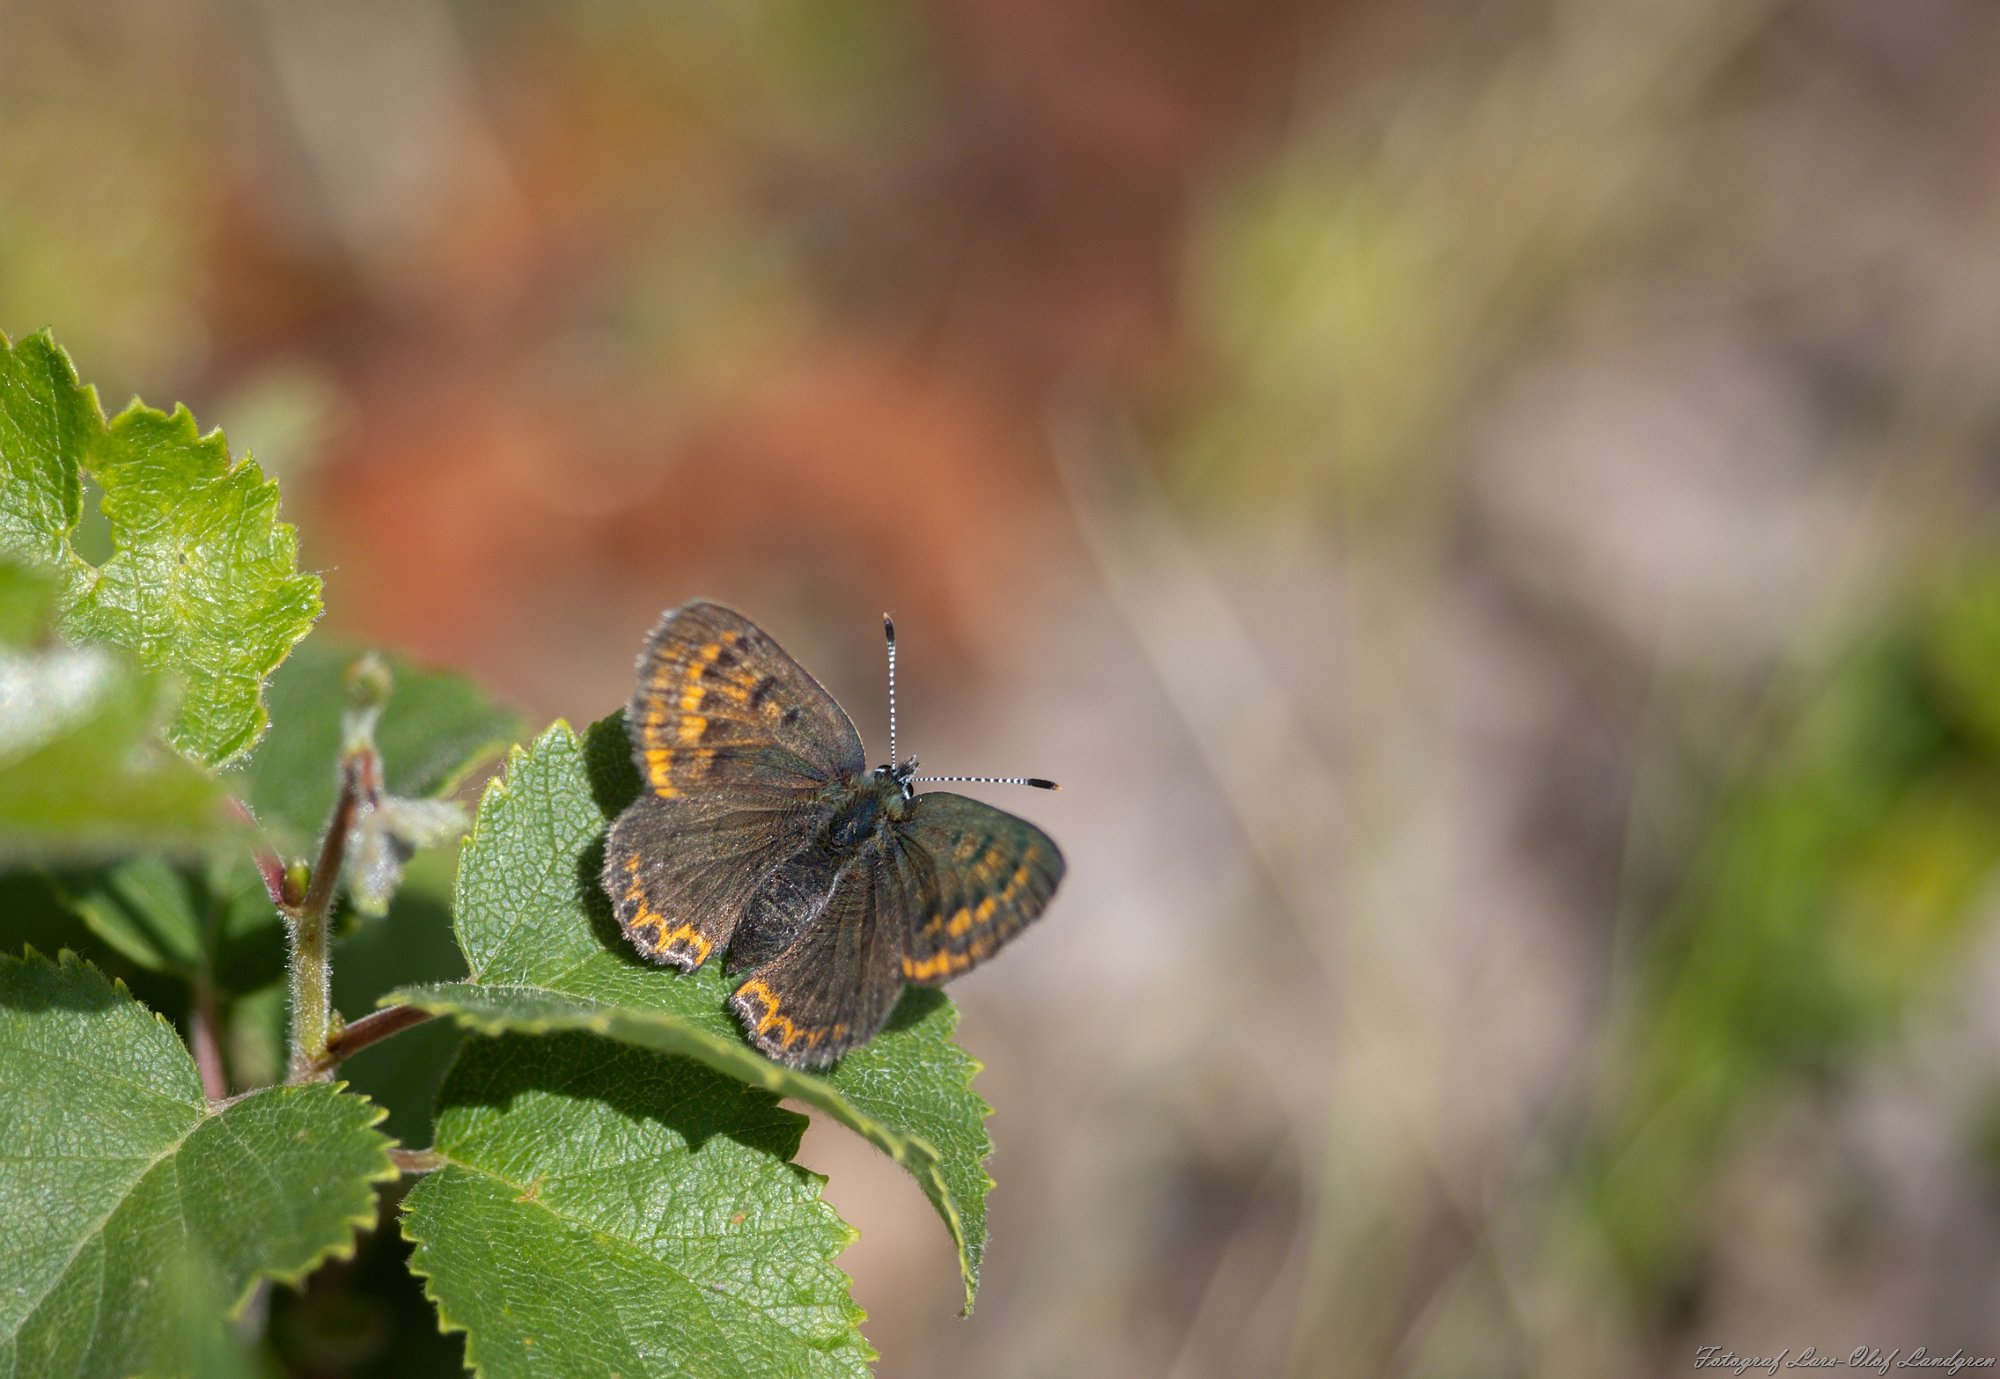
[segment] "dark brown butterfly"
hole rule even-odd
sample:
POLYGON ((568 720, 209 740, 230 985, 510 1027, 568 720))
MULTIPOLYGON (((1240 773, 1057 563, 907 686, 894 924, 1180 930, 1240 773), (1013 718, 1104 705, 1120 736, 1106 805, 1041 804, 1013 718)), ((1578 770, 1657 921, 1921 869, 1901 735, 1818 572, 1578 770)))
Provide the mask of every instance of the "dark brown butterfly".
MULTIPOLYGON (((916 760, 894 761, 894 636, 888 621, 891 679, 891 761, 870 771, 856 727, 824 688, 751 621, 715 603, 691 602, 666 614, 642 653, 626 724, 646 791, 618 816, 609 834, 603 879, 623 932, 646 958, 690 972, 723 950, 731 972, 747 972, 729 1001, 754 1044, 774 1059, 797 1066, 822 1066, 865 1043, 881 1029, 906 984, 939 985, 987 958, 1041 913, 1064 873, 1064 858, 1045 833, 1011 814, 955 793, 914 791, 922 781, 987 780, 981 777, 916 777, 916 760)), ((1054 789, 1050 782, 1023 778, 1010 782, 1054 789)))

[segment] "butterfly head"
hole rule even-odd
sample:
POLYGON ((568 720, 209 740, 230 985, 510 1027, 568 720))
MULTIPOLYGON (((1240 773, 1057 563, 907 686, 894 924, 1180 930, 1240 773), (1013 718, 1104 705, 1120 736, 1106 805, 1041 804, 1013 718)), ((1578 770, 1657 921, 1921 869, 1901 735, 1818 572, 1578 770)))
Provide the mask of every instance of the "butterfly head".
POLYGON ((904 800, 910 800, 914 795, 913 783, 919 763, 914 756, 899 764, 892 762, 877 767, 873 773, 878 779, 899 789, 904 800))

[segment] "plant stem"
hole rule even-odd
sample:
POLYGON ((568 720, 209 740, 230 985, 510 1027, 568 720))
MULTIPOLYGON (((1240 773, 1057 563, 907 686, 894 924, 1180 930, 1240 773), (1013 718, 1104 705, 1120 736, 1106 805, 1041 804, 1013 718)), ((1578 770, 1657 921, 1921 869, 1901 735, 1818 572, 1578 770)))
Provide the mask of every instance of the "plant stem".
POLYGON ((214 990, 204 977, 197 984, 191 1022, 191 1045, 205 1094, 210 1101, 220 1101, 228 1096, 227 1075, 221 1050, 220 1013, 214 990))
MULTIPOLYGON (((296 906, 301 899, 288 886, 285 864, 278 854, 260 839, 253 845, 252 855, 273 905, 283 911, 296 906)), ((258 825, 255 817, 246 804, 232 796, 225 801, 229 812, 241 821, 254 828, 258 825)))
POLYGON ((377 1010, 346 1025, 330 1038, 321 1059, 321 1066, 329 1069, 334 1065, 373 1044, 433 1018, 432 1013, 411 1005, 396 1005, 377 1010))
POLYGON ((388 1151, 391 1160, 401 1172, 408 1174, 429 1172, 441 1167, 448 1161, 434 1149, 415 1150, 396 1147, 388 1151))
POLYGON ((329 919, 364 772, 363 753, 353 753, 342 760, 340 790, 302 901, 295 906, 280 906, 286 919, 291 996, 291 1038, 290 1083, 301 1083, 329 1080, 331 1073, 325 1062, 331 1023, 329 940, 329 919))
POLYGON ((330 1020, 330 967, 327 950, 327 926, 325 914, 294 913, 286 916, 290 975, 292 1055, 289 1082, 300 1083, 329 1080, 330 1074, 317 1066, 325 1048, 330 1020))

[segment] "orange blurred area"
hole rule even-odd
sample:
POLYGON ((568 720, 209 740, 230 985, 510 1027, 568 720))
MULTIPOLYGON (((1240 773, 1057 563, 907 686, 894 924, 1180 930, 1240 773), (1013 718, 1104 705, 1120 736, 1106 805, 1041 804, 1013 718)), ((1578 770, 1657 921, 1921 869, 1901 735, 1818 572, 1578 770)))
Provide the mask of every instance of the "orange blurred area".
MULTIPOLYGON (((1097 0, 500 4, 0 0, 0 332, 50 328, 108 400, 184 401, 280 478, 306 563, 326 575, 324 634, 463 669, 540 721, 612 711, 659 610, 701 595, 742 608, 822 678, 884 753, 880 612, 899 620, 902 742, 933 770, 1054 776, 1059 796, 983 792, 1056 836, 1072 871, 1038 932, 954 989, 993 1115, 992 1241, 977 1313, 961 1322, 950 1242, 901 1171, 835 1125, 815 1125, 802 1156, 862 1237, 845 1257, 885 1376, 1621 1375, 1690 1373, 1704 1344, 1748 1355, 1879 1347, 2000 1355, 2000 804, 1979 705, 2000 680, 1993 507, 2000 450, 2000 10, 1981 0, 1540 0, 1520 5, 1097 0)), ((396 1374, 394 1349, 294 1373, 396 1374)))

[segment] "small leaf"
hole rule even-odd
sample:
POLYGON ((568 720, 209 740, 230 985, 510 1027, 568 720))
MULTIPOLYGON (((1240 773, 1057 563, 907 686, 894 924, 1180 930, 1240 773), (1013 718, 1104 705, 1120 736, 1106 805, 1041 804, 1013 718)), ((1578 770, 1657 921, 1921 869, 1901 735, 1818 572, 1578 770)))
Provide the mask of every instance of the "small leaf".
MULTIPOLYGON (((342 740, 343 673, 361 652, 316 638, 300 647, 271 678, 268 693, 273 729, 232 778, 260 821, 291 845, 316 836, 329 815, 335 797, 342 740)), ((383 763, 385 792, 406 798, 436 797, 456 789, 475 768, 494 759, 521 736, 524 725, 516 713, 496 703, 468 679, 454 674, 426 670, 387 656, 395 684, 375 728, 375 742, 383 763)))
POLYGON ((59 872, 54 878, 61 894, 87 926, 114 951, 140 967, 172 973, 187 981, 205 980, 223 992, 243 992, 263 987, 282 976, 282 928, 255 866, 242 858, 219 859, 203 864, 175 864, 159 856, 140 855, 85 871, 59 872))
POLYGON ((29 337, 13 348, 0 334, 0 551, 19 555, 38 565, 65 566, 75 560, 67 540, 81 518, 81 458, 104 427, 94 390, 80 386, 66 355, 44 334, 29 337))
POLYGON ((700 1375, 717 1379, 865 1375, 872 1353, 856 1328, 861 1315, 833 1258, 854 1234, 819 1197, 819 1178, 791 1165, 804 1123, 769 1097, 693 1063, 573 1036, 472 1041, 461 1054, 439 1095, 435 1147, 450 1162, 418 1183, 405 1202, 404 1233, 416 1246, 410 1266, 423 1276, 445 1327, 467 1332, 467 1359, 488 1379, 518 1376, 700 1375))
POLYGON ((8 1127, 8 1153, 0 1158, 0 1218, 8 1222, 7 1250, 0 1254, 0 1373, 92 1376, 181 1368, 189 1329, 181 1310, 195 1294, 171 1284, 192 1259, 214 1269, 220 1289, 213 1301, 226 1309, 239 1305, 257 1278, 297 1280, 324 1258, 351 1249, 354 1231, 374 1220, 374 1183, 393 1176, 375 1106, 332 1085, 266 1088, 220 1107, 206 1102, 193 1061, 172 1029, 71 953, 53 962, 31 951, 23 958, 0 957, 0 1123, 8 1127))
POLYGON ((986 1105, 969 1087, 978 1065, 949 1039, 957 1013, 941 992, 910 989, 882 1034, 826 1074, 812 1074, 773 1063, 748 1044, 724 1002, 734 985, 717 961, 687 975, 645 964, 620 937, 597 880, 607 824, 637 790, 621 721, 614 717, 593 727, 587 747, 560 721, 526 751, 513 754, 505 780, 490 784, 461 859, 455 925, 473 980, 393 991, 383 1003, 408 1002, 487 1032, 585 1030, 630 1044, 689 1056, 730 1077, 822 1110, 885 1151, 917 1179, 957 1243, 970 1308, 985 1238, 986 1105))
POLYGON ((278 490, 248 458, 232 462, 220 432, 201 436, 184 406, 166 414, 135 402, 106 424, 94 390, 80 383, 67 357, 45 333, 12 345, 0 335, 0 549, 58 569, 64 579, 59 630, 72 642, 113 644, 175 681, 181 696, 167 735, 183 752, 206 765, 226 762, 251 747, 267 722, 261 698, 264 680, 311 627, 320 610, 320 580, 297 571, 296 533, 277 519, 278 490), (96 567, 77 554, 71 540, 82 514, 83 475, 96 481, 114 550, 96 567))
POLYGON ((142 855, 102 868, 57 879, 61 894, 95 934, 121 956, 145 968, 192 977, 203 963, 203 912, 208 898, 199 891, 199 872, 181 870, 158 856, 142 855))
POLYGON ((48 612, 50 580, 0 557, 0 625, 15 634, 0 640, 0 860, 73 859, 139 847, 190 848, 230 838, 236 832, 222 811, 222 789, 211 776, 155 740, 163 709, 157 677, 134 666, 110 647, 32 647, 40 617, 48 612))

